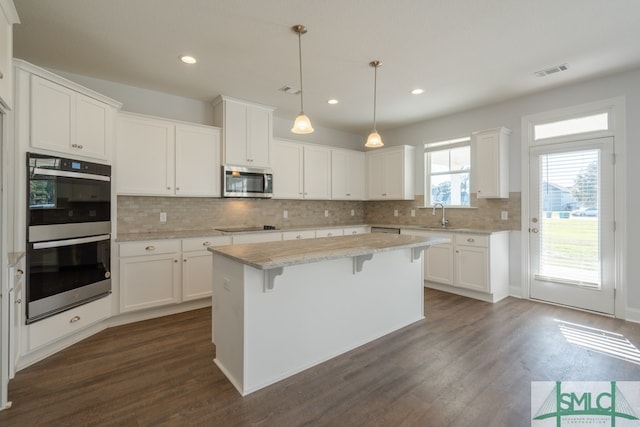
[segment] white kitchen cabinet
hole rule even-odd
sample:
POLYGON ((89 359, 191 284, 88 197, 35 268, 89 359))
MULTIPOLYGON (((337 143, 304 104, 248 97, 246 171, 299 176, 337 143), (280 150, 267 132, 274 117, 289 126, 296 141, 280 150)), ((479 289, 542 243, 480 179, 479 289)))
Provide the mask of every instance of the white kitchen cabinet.
POLYGON ((117 193, 125 195, 140 195, 214 197, 220 197, 220 130, 209 126, 191 125, 145 116, 124 113, 119 115, 118 124, 117 155, 116 169, 117 193))
POLYGON ((366 226, 358 226, 356 227, 345 227, 343 230, 343 235, 353 235, 369 233, 370 231, 370 227, 366 226))
POLYGON ((26 353, 37 349, 80 331, 86 328, 110 317, 111 315, 111 296, 109 295, 94 301, 73 308, 29 325, 25 325, 25 341, 22 346, 26 353))
POLYGON ((303 199, 326 200, 331 198, 331 150, 325 147, 277 139, 273 139, 271 148, 272 168, 274 175, 274 190, 273 197, 279 199, 303 199))
POLYGON ((316 238, 327 237, 331 237, 340 236, 344 235, 344 229, 342 228, 325 228, 317 230, 316 229, 315 236, 316 238))
POLYGON ((175 195, 184 196, 220 197, 221 193, 220 130, 216 128, 200 126, 194 126, 181 124, 175 126, 175 195))
POLYGON ((473 133, 472 146, 472 156, 474 160, 472 170, 474 187, 478 198, 509 198, 509 168, 508 170, 509 156, 508 151, 510 130, 503 127, 473 133))
POLYGON ((415 175, 414 177, 415 165, 415 147, 406 145, 365 152, 366 153, 367 183, 367 197, 371 200, 413 200, 415 197, 414 187, 415 175))
POLYGON ((331 149, 331 198, 334 200, 365 200, 365 153, 353 150, 331 149))
POLYGON ((13 48, 13 24, 19 23, 19 18, 12 0, 8 0, 0 2, 0 103, 11 109, 13 108, 13 72, 12 68, 13 48))
POLYGON ((316 237, 316 232, 312 230, 302 230, 300 231, 286 231, 282 233, 282 240, 293 240, 310 239, 316 237))
POLYGON ((210 247, 229 245, 233 242, 231 236, 210 236, 196 238, 182 239, 182 258, 183 262, 182 275, 182 300, 185 301, 193 300, 207 297, 211 297, 212 291, 213 265, 211 252, 206 249, 210 247))
POLYGON ((236 99, 225 96, 220 96, 214 102, 214 124, 222 128, 223 159, 225 164, 234 165, 257 166, 270 166, 270 147, 272 135, 272 120, 273 108, 236 99))
POLYGON ((103 160, 108 160, 113 137, 113 124, 115 109, 109 105, 64 86, 36 75, 31 75, 31 146, 37 148, 73 155, 78 155, 103 160))
POLYGON ((402 234, 414 235, 428 237, 441 237, 450 239, 451 243, 435 244, 425 251, 425 286, 491 302, 496 302, 508 296, 508 280, 509 272, 508 261, 509 235, 508 231, 494 232, 487 234, 482 234, 459 232, 444 232, 428 230, 402 229, 402 234))
POLYGON ((305 145, 303 158, 304 192, 304 199, 323 200, 327 200, 331 198, 331 150, 325 147, 305 145))
POLYGON ((271 145, 271 168, 273 172, 273 198, 278 199, 302 199, 304 196, 303 154, 304 152, 302 144, 276 139, 274 138, 271 145))
POLYGON ((163 240, 155 241, 127 242, 119 244, 120 256, 119 264, 120 270, 120 309, 121 313, 181 302, 182 297, 181 286, 181 264, 179 260, 181 256, 181 240, 163 240))
POLYGON ((17 264, 13 265, 9 268, 9 280, 8 284, 9 296, 9 366, 8 373, 10 379, 14 378, 21 352, 22 327, 25 317, 25 311, 24 294, 25 292, 24 285, 25 260, 24 256, 17 264))
POLYGON ((488 252, 489 240, 488 236, 465 234, 455 234, 455 258, 454 262, 455 268, 455 285, 461 287, 470 289, 476 291, 490 293, 491 291, 489 280, 489 256, 488 252))

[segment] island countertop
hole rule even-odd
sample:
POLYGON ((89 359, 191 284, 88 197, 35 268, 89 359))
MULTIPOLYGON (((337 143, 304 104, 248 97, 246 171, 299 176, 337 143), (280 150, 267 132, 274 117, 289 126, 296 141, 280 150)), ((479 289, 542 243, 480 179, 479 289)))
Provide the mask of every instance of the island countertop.
POLYGON ((449 242, 450 239, 379 233, 365 234, 285 241, 245 244, 238 244, 225 246, 209 247, 208 250, 252 267, 263 270, 348 257, 353 257, 400 249, 425 248, 435 244, 449 242))

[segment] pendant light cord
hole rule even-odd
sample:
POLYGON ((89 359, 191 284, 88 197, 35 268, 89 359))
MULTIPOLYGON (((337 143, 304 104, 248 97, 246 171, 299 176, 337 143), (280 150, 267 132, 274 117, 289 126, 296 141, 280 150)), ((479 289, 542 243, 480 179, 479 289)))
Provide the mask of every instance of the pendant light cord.
POLYGON ((376 110, 377 90, 377 72, 378 64, 374 65, 374 99, 373 120, 373 128, 374 132, 377 132, 376 127, 376 110))
POLYGON ((303 103, 303 80, 302 63, 301 42, 301 32, 298 32, 299 46, 299 62, 300 84, 300 94, 301 114, 305 113, 304 112, 303 103))

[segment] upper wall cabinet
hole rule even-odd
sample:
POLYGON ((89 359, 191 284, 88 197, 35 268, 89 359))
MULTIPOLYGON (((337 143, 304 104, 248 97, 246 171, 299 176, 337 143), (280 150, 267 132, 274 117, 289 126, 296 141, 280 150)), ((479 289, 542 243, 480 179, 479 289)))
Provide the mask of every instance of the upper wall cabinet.
POLYGON ((282 140, 274 139, 271 147, 272 167, 274 175, 274 198, 283 199, 304 199, 325 200, 331 198, 331 150, 325 147, 282 140))
POLYGON ((366 152, 367 184, 367 195, 369 200, 413 200, 415 197, 414 185, 415 177, 415 147, 406 145, 380 149, 366 152))
POLYGON ((28 140, 30 149, 77 157, 82 157, 110 162, 111 158, 117 110, 121 107, 120 103, 45 70, 20 60, 14 60, 16 73, 16 92, 20 102, 16 115, 19 123, 17 132, 28 140))
POLYGON ((115 172, 117 180, 117 193, 124 195, 142 195, 208 197, 220 197, 220 129, 206 126, 185 124, 157 118, 125 113, 121 113, 118 120, 117 157, 115 172))
POLYGON ((331 149, 331 198, 335 200, 365 200, 365 153, 353 150, 331 149))
POLYGON ((509 170, 508 168, 509 156, 508 150, 510 130, 504 127, 497 128, 473 133, 472 150, 474 162, 472 168, 475 179, 471 181, 475 183, 475 190, 478 198, 509 198, 509 170))
POLYGON ((269 150, 272 137, 272 118, 273 108, 264 105, 254 104, 220 95, 214 102, 214 124, 222 128, 222 134, 223 160, 224 164, 254 166, 270 166, 269 150))

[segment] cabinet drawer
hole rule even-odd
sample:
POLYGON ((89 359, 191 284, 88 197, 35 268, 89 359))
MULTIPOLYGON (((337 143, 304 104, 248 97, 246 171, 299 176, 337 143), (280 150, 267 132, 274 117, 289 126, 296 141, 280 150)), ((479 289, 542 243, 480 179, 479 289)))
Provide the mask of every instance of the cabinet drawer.
POLYGON ((317 230, 315 234, 315 236, 319 238, 321 237, 325 237, 342 236, 344 232, 342 228, 338 228, 340 229, 325 229, 317 230))
POLYGON ((120 257, 124 257, 146 255, 164 254, 169 253, 180 252, 181 248, 181 240, 159 240, 157 241, 144 241, 136 242, 120 243, 120 257))
POLYGON ((364 234, 369 232, 369 231, 368 227, 349 227, 343 229, 343 234, 345 235, 349 235, 364 234))
POLYGON ((304 230, 302 231, 286 231, 282 233, 282 240, 296 240, 313 238, 317 237, 315 231, 311 230, 304 230))
POLYGON ((68 335, 110 317, 111 311, 111 297, 108 296, 66 311, 27 326, 28 330, 28 349, 30 351, 68 335))
POLYGON ((210 246, 217 246, 230 245, 232 244, 232 240, 231 236, 211 236, 207 237, 200 237, 196 238, 182 239, 182 251, 195 251, 206 250, 210 246))
POLYGON ((461 245, 481 247, 488 247, 489 237, 485 235, 469 234, 455 234, 455 241, 456 245, 461 245))

